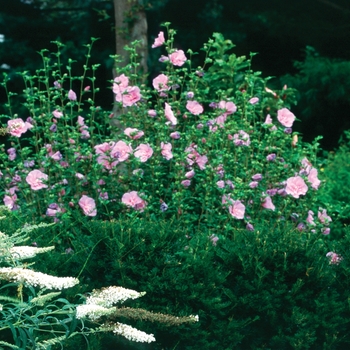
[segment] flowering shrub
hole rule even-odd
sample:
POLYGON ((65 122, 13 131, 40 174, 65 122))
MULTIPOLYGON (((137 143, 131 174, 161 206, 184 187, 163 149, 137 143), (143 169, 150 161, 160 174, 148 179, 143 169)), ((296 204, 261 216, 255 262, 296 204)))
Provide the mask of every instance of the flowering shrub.
MULTIPOLYGON (((204 65, 197 67, 192 66, 193 51, 179 50, 173 46, 175 32, 167 26, 167 41, 161 31, 152 47, 163 52, 160 59, 165 69, 153 79, 152 87, 145 86, 135 72, 138 64, 134 46, 129 49, 132 63, 118 70, 112 88, 119 111, 115 116, 93 104, 96 91, 94 73, 98 65, 91 66, 92 77, 87 77, 88 63, 84 66, 83 76, 72 76, 72 59, 68 63, 66 74, 60 60, 60 43, 57 53, 50 56, 42 52, 44 68, 37 71, 35 75, 22 74, 26 85, 24 97, 29 116, 1 115, 8 128, 8 146, 2 146, 0 181, 4 203, 12 210, 22 209, 35 217, 53 217, 55 221, 69 217, 75 210, 86 216, 104 219, 129 214, 162 217, 175 217, 191 227, 225 227, 227 235, 235 228, 246 227, 252 231, 256 222, 276 220, 292 220, 301 231, 310 229, 329 234, 328 222, 317 221, 312 224, 307 221, 308 213, 317 214, 316 195, 320 182, 315 164, 316 145, 303 144, 291 130, 296 118, 289 108, 294 94, 285 86, 281 92, 268 89, 268 78, 264 79, 250 68, 251 60, 231 54, 232 43, 216 33, 203 48, 205 54, 204 65), (87 79, 92 85, 85 86, 87 79)), ((8 106, 12 112, 10 96, 8 106)), ((9 78, 5 77, 4 86, 9 78)))

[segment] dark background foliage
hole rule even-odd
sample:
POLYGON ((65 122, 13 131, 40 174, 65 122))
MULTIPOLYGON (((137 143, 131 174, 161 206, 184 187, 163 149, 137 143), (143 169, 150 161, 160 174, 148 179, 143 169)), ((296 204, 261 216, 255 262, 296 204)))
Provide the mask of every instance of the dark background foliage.
MULTIPOLYGON (((300 90, 299 106, 293 110, 302 123, 296 123, 296 130, 302 132, 305 141, 310 141, 317 135, 325 136, 321 144, 327 150, 335 148, 342 131, 350 127, 350 114, 349 87, 347 81, 350 53, 349 35, 350 3, 346 0, 296 0, 292 2, 250 0, 244 1, 220 0, 154 0, 140 1, 147 13, 149 46, 161 28, 160 24, 165 21, 170 21, 178 33, 175 46, 186 50, 190 48, 197 52, 214 32, 220 32, 236 44, 235 53, 239 55, 247 55, 251 52, 260 53, 254 57, 253 64, 255 70, 262 71, 264 76, 273 76, 271 87, 280 88, 287 82, 300 90), (319 56, 318 60, 313 59, 311 66, 309 45, 319 56)), ((0 0, 0 34, 5 34, 5 42, 0 44, 0 66, 4 64, 11 66, 10 70, 2 68, 3 72, 27 69, 33 70, 40 66, 40 58, 36 52, 44 48, 52 48, 51 40, 59 40, 67 44, 65 51, 66 57, 71 57, 79 61, 84 61, 83 44, 87 43, 91 36, 101 38, 95 45, 93 61, 102 64, 99 71, 98 82, 102 88, 111 77, 113 61, 108 56, 115 53, 113 1, 93 0, 56 1, 26 0, 0 0)), ((110 108, 113 99, 110 91, 103 88, 98 101, 103 107, 110 108)), ((149 61, 150 77, 155 76, 159 52, 150 50, 149 61)), ((18 89, 19 82, 14 77, 13 87, 18 89)))

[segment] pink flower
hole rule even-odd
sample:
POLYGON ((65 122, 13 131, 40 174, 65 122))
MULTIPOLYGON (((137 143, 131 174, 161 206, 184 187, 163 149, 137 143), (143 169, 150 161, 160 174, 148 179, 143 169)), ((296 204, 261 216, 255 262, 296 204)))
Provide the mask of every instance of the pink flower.
POLYGON ((118 94, 116 96, 116 101, 118 102, 122 102, 124 108, 125 107, 129 107, 133 105, 141 99, 141 96, 139 87, 135 86, 129 86, 122 92, 124 93, 118 94))
POLYGON ((145 162, 152 156, 153 152, 152 148, 148 145, 150 144, 141 144, 136 148, 136 152, 134 154, 136 158, 138 158, 141 162, 145 162))
POLYGON ((68 93, 68 99, 72 101, 76 101, 77 100, 77 96, 75 92, 74 91, 70 89, 68 93))
POLYGON ((3 199, 4 205, 10 209, 10 210, 14 210, 18 208, 18 207, 16 204, 17 196, 15 192, 17 188, 18 191, 18 188, 16 187, 12 187, 8 190, 9 194, 10 195, 5 195, 3 199))
POLYGON ((309 175, 310 172, 312 168, 312 163, 305 157, 304 157, 301 162, 303 169, 301 170, 305 173, 303 174, 309 175))
POLYGON ((26 178, 26 182, 30 185, 32 190, 39 190, 45 188, 49 187, 41 181, 47 181, 48 179, 48 175, 43 173, 39 170, 31 170, 33 171, 29 172, 26 178))
POLYGON ((203 155, 205 156, 197 156, 196 158, 196 162, 198 166, 201 170, 205 169, 205 166, 208 161, 208 160, 207 156, 203 155))
POLYGON ((225 184, 226 183, 222 180, 220 180, 216 182, 216 186, 217 184, 218 188, 222 188, 220 189, 224 188, 225 184))
POLYGON ((183 50, 177 50, 168 56, 173 65, 178 66, 182 66, 185 62, 187 59, 185 55, 183 50))
POLYGON ((169 120, 172 125, 176 125, 177 123, 177 118, 175 117, 170 105, 167 103, 165 103, 165 116, 167 120, 169 120))
POLYGON ((77 121, 78 125, 83 126, 85 126, 84 118, 80 116, 79 115, 77 121))
POLYGON ((250 138, 248 134, 245 131, 241 130, 240 129, 239 133, 234 134, 233 136, 234 140, 234 144, 237 146, 249 146, 250 144, 250 138))
POLYGON ((174 139, 180 139, 181 138, 181 134, 180 133, 176 131, 177 132, 172 132, 170 135, 171 138, 174 139))
POLYGON ((218 108, 223 109, 226 111, 223 113, 227 115, 235 113, 237 111, 237 107, 236 106, 233 102, 229 101, 228 102, 224 101, 220 101, 218 105, 218 108))
POLYGON ((188 179, 190 179, 194 177, 195 173, 192 169, 191 171, 187 172, 186 171, 185 177, 188 179))
POLYGON ((244 218, 245 210, 245 206, 238 200, 234 201, 231 201, 231 205, 229 207, 229 212, 234 218, 238 219, 242 219, 244 218))
POLYGON ((304 180, 299 176, 294 176, 296 177, 291 177, 287 179, 286 183, 286 187, 285 190, 287 194, 289 194, 295 198, 299 198, 300 195, 305 195, 308 190, 308 188, 304 180))
POLYGON ((27 122, 24 122, 22 119, 18 118, 16 119, 10 120, 7 122, 8 126, 9 133, 13 136, 19 137, 29 129, 33 127, 33 125, 27 122))
POLYGON ((157 38, 155 38, 153 45, 152 43, 152 48, 155 48, 160 46, 164 44, 165 40, 164 36, 164 32, 160 31, 157 38))
POLYGON ((148 110, 148 115, 153 118, 156 117, 157 113, 155 110, 151 109, 152 110, 148 110))
POLYGON ((330 216, 327 215, 327 211, 325 209, 319 208, 322 211, 318 211, 318 218, 320 221, 322 223, 326 225, 330 225, 329 224, 332 220, 330 216))
POLYGON ((257 181, 253 181, 249 183, 249 187, 252 189, 256 188, 257 187, 259 183, 257 181))
POLYGON ((272 124, 273 122, 271 117, 269 113, 266 117, 264 124, 272 124))
POLYGON ((131 138, 131 139, 135 140, 141 138, 144 134, 144 132, 139 130, 135 128, 127 128, 124 130, 124 134, 131 138))
POLYGON ((168 81, 168 77, 162 73, 155 78, 153 80, 153 87, 158 91, 166 91, 170 89, 171 88, 167 86, 168 81))
POLYGON ((263 208, 268 209, 274 211, 275 209, 275 205, 273 204, 270 196, 266 196, 263 201, 262 206, 263 208))
POLYGON ((311 183, 311 187, 316 190, 317 190, 321 182, 317 177, 318 173, 317 169, 313 168, 312 168, 309 173, 308 177, 308 181, 311 183))
POLYGON ((60 119, 63 115, 63 113, 59 111, 57 109, 52 112, 52 113, 55 118, 60 119))
POLYGON ((283 109, 278 110, 277 114, 277 118, 278 120, 283 126, 288 127, 292 127, 293 123, 296 118, 295 115, 286 108, 281 108, 283 109))
POLYGON ((123 74, 114 79, 113 87, 113 91, 115 94, 119 94, 125 90, 128 87, 129 83, 129 78, 123 74))
POLYGON ((167 160, 169 160, 173 158, 173 155, 171 151, 172 149, 172 144, 170 143, 165 143, 161 142, 161 153, 163 157, 167 160))
POLYGON ((191 181, 189 180, 184 180, 180 183, 185 187, 189 187, 191 185, 191 181))
POLYGON ((253 105, 259 102, 259 98, 258 97, 254 97, 252 98, 248 101, 248 102, 253 105))
POLYGON ((128 86, 129 80, 124 74, 122 74, 114 79, 113 88, 113 92, 114 92, 116 96, 115 97, 117 102, 122 102, 123 106, 124 107, 128 107, 133 105, 141 99, 140 89, 136 86, 128 86))
POLYGON ((146 203, 143 199, 139 197, 137 192, 135 191, 125 193, 122 197, 122 203, 129 207, 131 207, 137 210, 141 210, 145 207, 146 203))
POLYGON ((117 162, 122 162, 128 159, 130 154, 132 153, 132 148, 129 144, 128 146, 124 141, 119 141, 113 145, 111 150, 110 153, 110 154, 112 158, 115 158, 119 161, 117 162))
POLYGON ((326 255, 327 258, 329 258, 329 263, 332 264, 339 264, 342 259, 343 261, 343 258, 338 254, 334 252, 328 252, 326 255))
POLYGON ((62 154, 58 151, 56 152, 50 156, 53 160, 58 161, 62 159, 62 154))
POLYGON ((201 104, 200 104, 196 101, 188 101, 186 105, 187 110, 193 114, 196 115, 198 115, 204 112, 202 111, 204 110, 201 104))
POLYGON ((309 225, 315 226, 316 225, 314 221, 314 215, 313 211, 309 210, 308 213, 308 215, 306 221, 309 225))
POLYGON ((88 196, 84 195, 80 198, 80 199, 78 203, 80 207, 83 211, 86 216, 96 216, 97 214, 96 205, 94 199, 88 196))

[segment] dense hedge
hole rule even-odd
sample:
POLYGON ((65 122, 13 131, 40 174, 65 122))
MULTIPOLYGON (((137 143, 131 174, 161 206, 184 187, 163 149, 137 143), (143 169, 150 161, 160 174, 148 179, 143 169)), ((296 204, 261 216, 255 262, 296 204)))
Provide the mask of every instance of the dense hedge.
MULTIPOLYGON (((349 255, 346 251, 350 238, 350 233, 346 231, 345 237, 336 243, 314 234, 301 233, 287 223, 272 227, 256 227, 255 233, 245 230, 228 232, 222 227, 213 232, 196 232, 190 236, 185 227, 176 222, 153 222, 138 218, 131 218, 126 221, 107 222, 79 220, 70 223, 62 222, 49 231, 42 229, 36 231, 36 242, 40 245, 56 242, 56 250, 42 258, 34 267, 40 271, 68 276, 79 276, 81 283, 71 296, 102 286, 119 285, 148 293, 131 305, 152 311, 167 313, 179 316, 198 314, 200 320, 197 324, 174 327, 136 322, 138 328, 155 335, 158 343, 151 345, 129 343, 111 335, 97 335, 89 340, 92 350, 122 347, 128 349, 345 349, 350 341, 348 330, 350 325, 349 296, 349 255), (344 258, 339 264, 331 264, 326 256, 328 251, 336 251, 344 258), (215 246, 209 237, 215 233, 219 238, 215 246)), ((86 340, 77 338, 68 343, 64 349, 87 348, 86 340)))

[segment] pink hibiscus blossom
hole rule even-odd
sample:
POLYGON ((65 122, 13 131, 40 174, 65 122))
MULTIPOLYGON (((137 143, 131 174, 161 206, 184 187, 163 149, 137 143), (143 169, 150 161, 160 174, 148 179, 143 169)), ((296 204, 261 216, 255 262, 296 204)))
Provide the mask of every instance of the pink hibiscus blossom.
POLYGON ((153 154, 153 149, 148 145, 150 144, 140 144, 136 149, 135 154, 134 152, 135 157, 139 159, 142 162, 146 162, 153 154))
POLYGON ((239 200, 233 201, 231 199, 231 204, 228 209, 229 209, 229 213, 235 218, 238 219, 242 219, 244 218, 245 210, 245 206, 239 200))
POLYGON ((115 98, 117 102, 121 102, 123 105, 123 107, 128 107, 133 105, 141 99, 141 96, 139 87, 135 86, 129 86, 129 79, 123 74, 114 79, 113 87, 113 91, 115 94, 115 98))
POLYGON ((122 197, 122 203, 129 207, 131 207, 134 209, 138 210, 143 211, 146 205, 146 203, 143 199, 139 197, 138 193, 135 191, 125 193, 122 197))
POLYGON ((173 158, 173 155, 171 151, 172 149, 172 144, 170 143, 165 143, 161 142, 161 153, 163 157, 167 160, 169 160, 173 158))
POLYGON ((90 196, 83 195, 80 199, 78 203, 80 207, 83 211, 86 216, 96 216, 97 214, 96 204, 93 198, 89 197, 90 196))
POLYGON ((52 113, 53 115, 56 119, 60 119, 63 115, 63 113, 56 109, 56 111, 55 109, 52 113))
POLYGON ((74 91, 70 89, 68 93, 68 99, 72 101, 76 101, 77 100, 77 96, 75 92, 74 91))
POLYGON ((327 211, 326 209, 320 208, 318 209, 321 211, 318 211, 318 219, 319 219, 321 223, 325 224, 326 226, 329 225, 329 224, 332 220, 330 216, 328 216, 327 211))
POLYGON ((16 204, 17 196, 15 192, 17 189, 18 191, 17 187, 12 187, 7 191, 9 194, 10 195, 5 195, 3 199, 4 205, 10 209, 11 210, 15 210, 19 207, 16 204))
POLYGON ((288 127, 292 127, 293 124, 296 118, 295 115, 286 108, 281 108, 283 109, 278 110, 277 114, 277 118, 278 120, 283 126, 288 127))
POLYGON ((153 45, 152 43, 152 48, 155 48, 160 46, 164 44, 165 40, 164 36, 164 32, 162 31, 160 31, 157 38, 155 38, 153 45))
POLYGON ((224 101, 220 101, 218 105, 218 108, 223 109, 226 111, 223 113, 227 115, 235 113, 237 111, 237 107, 236 106, 233 102, 229 101, 228 102, 224 101))
POLYGON ((270 196, 266 196, 263 201, 262 206, 263 208, 268 209, 273 211, 275 210, 275 206, 272 201, 270 196))
POLYGON ((14 136, 19 137, 29 129, 33 127, 33 125, 27 122, 24 122, 22 119, 18 118, 16 119, 10 120, 7 122, 8 126, 8 130, 11 135, 14 136))
POLYGON ((311 187, 316 190, 318 189, 321 182, 317 177, 318 173, 317 169, 313 168, 312 168, 309 173, 308 176, 308 182, 312 183, 311 184, 311 187))
POLYGON ((164 34, 163 32, 159 32, 158 37, 154 39, 154 44, 153 42, 152 49, 154 49, 155 48, 163 45, 165 41, 164 34))
POLYGON ((144 134, 144 132, 139 130, 135 128, 127 128, 124 130, 124 134, 131 138, 131 139, 135 140, 141 138, 144 134))
POLYGON ((129 107, 133 105, 141 99, 141 96, 139 87, 135 86, 128 86, 121 94, 117 94, 116 97, 116 101, 118 102, 122 102, 124 108, 125 107, 129 107))
POLYGON ((124 141, 118 141, 118 142, 114 144, 111 150, 110 154, 112 158, 115 158, 119 161, 117 162, 122 162, 128 159, 130 154, 132 153, 132 148, 129 144, 128 146, 124 141))
POLYGON ((299 176, 294 176, 296 177, 291 177, 287 179, 286 183, 286 187, 285 190, 287 194, 289 194, 295 198, 299 198, 300 195, 305 195, 308 190, 308 188, 304 180, 299 176))
POLYGON ((154 88, 158 91, 166 91, 170 89, 171 88, 167 85, 168 81, 168 77, 166 75, 162 74, 161 74, 154 78, 152 84, 154 88))
POLYGON ((237 133, 233 135, 234 143, 237 146, 249 146, 251 142, 250 139, 249 134, 242 130, 240 130, 239 133, 237 133))
POLYGON ((26 178, 26 182, 30 185, 32 190, 38 190, 49 187, 47 185, 42 182, 48 180, 48 176, 49 175, 45 174, 39 170, 31 170, 33 171, 29 172, 26 178))
POLYGON ((173 125, 176 125, 177 123, 177 118, 175 117, 170 105, 167 103, 165 103, 165 116, 168 121, 173 125))
POLYGON ((182 66, 185 62, 187 59, 185 55, 183 50, 177 50, 168 56, 173 65, 178 66, 182 66))
POLYGON ((204 112, 202 111, 204 110, 201 104, 200 104, 196 101, 188 101, 186 105, 187 110, 193 114, 196 115, 198 115, 204 112))
POLYGON ((313 211, 309 210, 308 213, 308 215, 306 221, 309 225, 314 226, 316 225, 314 221, 314 215, 313 211))

